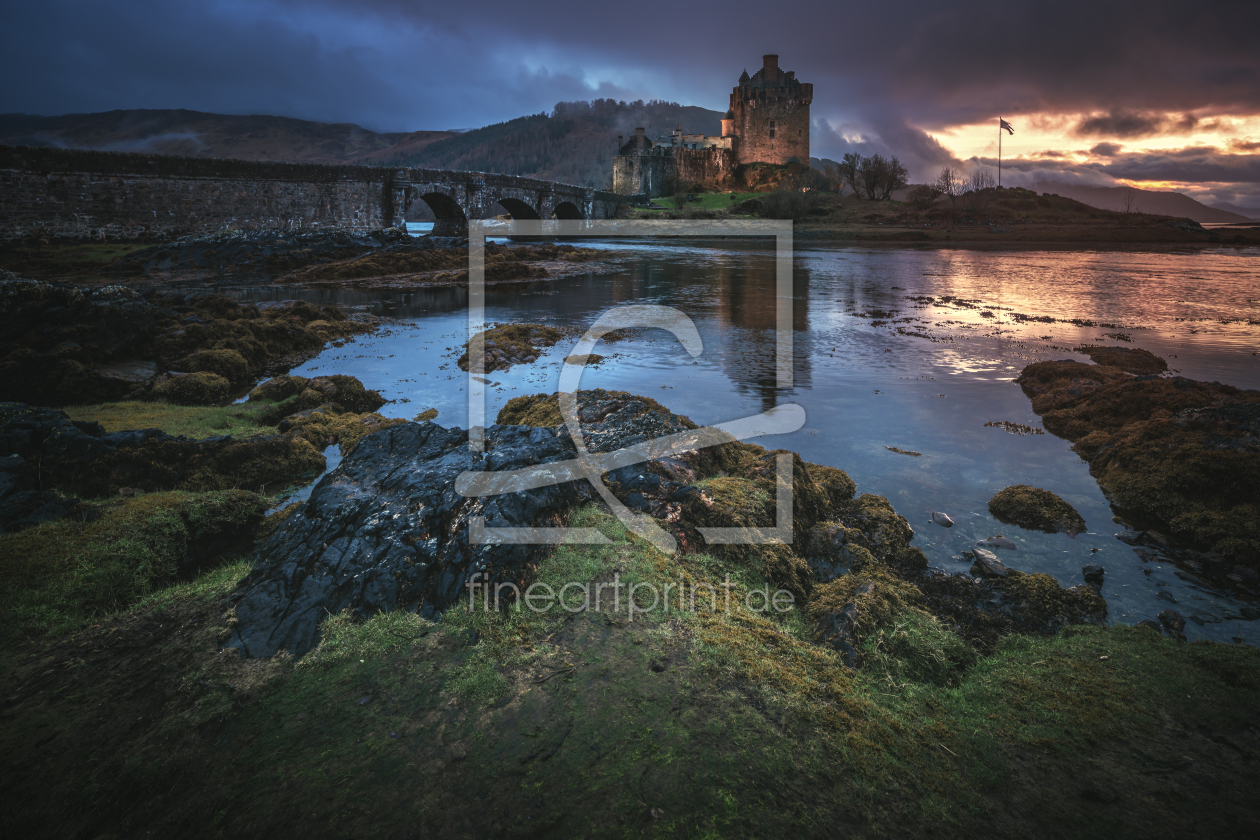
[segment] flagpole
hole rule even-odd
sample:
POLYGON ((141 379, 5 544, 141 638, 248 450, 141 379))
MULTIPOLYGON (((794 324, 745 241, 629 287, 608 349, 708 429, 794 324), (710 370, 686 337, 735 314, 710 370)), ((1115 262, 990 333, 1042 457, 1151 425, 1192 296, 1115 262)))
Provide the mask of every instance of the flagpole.
POLYGON ((1001 157, 1002 135, 1002 118, 999 116, 999 170, 998 187, 1001 188, 1001 157))

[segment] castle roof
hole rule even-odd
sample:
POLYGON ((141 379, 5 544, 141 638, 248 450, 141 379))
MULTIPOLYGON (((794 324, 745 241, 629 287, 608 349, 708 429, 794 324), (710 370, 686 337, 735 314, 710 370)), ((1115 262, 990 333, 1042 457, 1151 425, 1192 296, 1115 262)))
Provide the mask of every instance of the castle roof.
POLYGON ((728 111, 724 115, 722 119, 734 119, 735 117, 733 110, 728 109, 728 111))
POLYGON ((751 80, 745 67, 743 71, 739 80, 740 83, 745 83, 751 80))

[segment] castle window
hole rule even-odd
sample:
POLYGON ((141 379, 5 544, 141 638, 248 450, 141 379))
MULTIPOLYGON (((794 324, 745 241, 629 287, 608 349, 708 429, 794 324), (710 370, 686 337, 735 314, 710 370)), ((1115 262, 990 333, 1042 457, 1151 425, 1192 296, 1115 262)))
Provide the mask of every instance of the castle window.
POLYGON ((774 129, 770 129, 769 134, 769 138, 774 140, 775 136, 775 131, 774 129))

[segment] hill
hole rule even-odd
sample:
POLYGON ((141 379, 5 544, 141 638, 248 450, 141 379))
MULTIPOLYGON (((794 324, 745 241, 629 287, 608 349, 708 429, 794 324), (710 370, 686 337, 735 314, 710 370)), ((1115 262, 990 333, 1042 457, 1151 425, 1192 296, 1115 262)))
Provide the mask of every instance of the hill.
POLYGON ((667 102, 596 100, 592 102, 558 103, 552 113, 527 116, 473 130, 378 133, 350 123, 328 124, 282 117, 225 115, 186 110, 128 110, 56 116, 0 114, 0 144, 137 152, 204 157, 331 164, 354 163, 470 170, 534 177, 598 188, 608 187, 619 135, 630 136, 641 125, 654 139, 681 124, 688 133, 720 134, 721 112, 667 102))
POLYGON ((610 186, 613 159, 618 150, 617 137, 632 135, 637 127, 644 127, 648 136, 655 139, 680 125, 689 133, 720 134, 722 112, 659 101, 629 103, 606 99, 589 102, 558 103, 552 113, 522 117, 440 139, 415 150, 404 149, 401 142, 392 148, 373 153, 367 160, 384 164, 492 172, 541 178, 602 189, 610 186))
POLYGON ((1220 210, 1241 215, 1252 221, 1260 221, 1260 208, 1250 207, 1243 207, 1227 202, 1218 202, 1208 206, 1214 209, 1220 210))
MULTIPOLYGON (((1252 219, 1240 214, 1210 207, 1178 192, 1133 189, 1134 197, 1132 211, 1141 213, 1185 218, 1201 223, 1247 222, 1252 219)), ((1101 209, 1124 212, 1130 187, 1099 187, 1072 185, 1054 182, 1040 182, 1031 187, 1035 192, 1056 194, 1101 209)))
POLYGON ((376 133, 350 123, 329 124, 267 115, 227 115, 185 110, 155 110, 137 109, 49 117, 23 114, 0 114, 0 144, 151 153, 211 158, 333 164, 358 162, 372 153, 402 142, 415 145, 417 133, 445 138, 450 132, 376 133))

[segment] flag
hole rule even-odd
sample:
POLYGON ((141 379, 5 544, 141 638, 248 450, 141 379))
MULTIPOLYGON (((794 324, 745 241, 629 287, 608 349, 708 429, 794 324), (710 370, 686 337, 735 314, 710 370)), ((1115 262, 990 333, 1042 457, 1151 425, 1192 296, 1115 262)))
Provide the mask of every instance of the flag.
POLYGON ((1000 130, 1003 129, 1007 130, 1009 134, 1013 135, 1014 131, 1013 127, 1007 122, 1003 119, 999 117, 1000 126, 1000 130))

